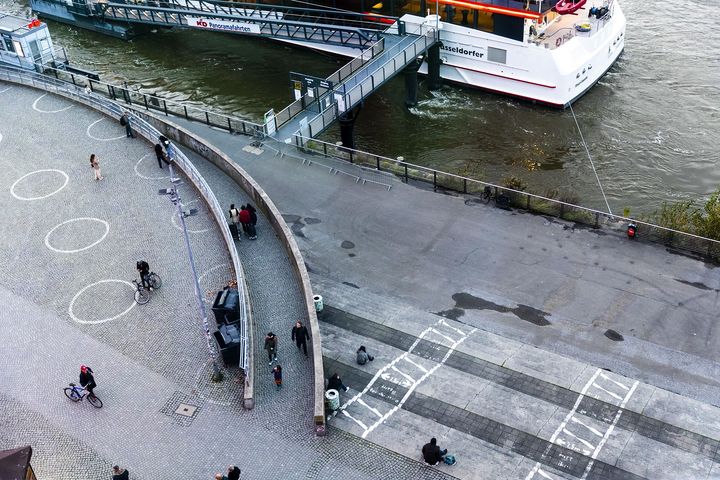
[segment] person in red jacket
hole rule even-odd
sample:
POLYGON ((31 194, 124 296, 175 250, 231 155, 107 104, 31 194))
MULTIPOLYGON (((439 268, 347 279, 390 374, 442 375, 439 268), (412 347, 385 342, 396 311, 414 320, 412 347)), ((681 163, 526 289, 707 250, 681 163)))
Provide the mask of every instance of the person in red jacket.
POLYGON ((245 205, 242 205, 239 215, 239 219, 242 226, 243 232, 250 237, 249 228, 250 223, 251 225, 251 214, 247 209, 245 205))

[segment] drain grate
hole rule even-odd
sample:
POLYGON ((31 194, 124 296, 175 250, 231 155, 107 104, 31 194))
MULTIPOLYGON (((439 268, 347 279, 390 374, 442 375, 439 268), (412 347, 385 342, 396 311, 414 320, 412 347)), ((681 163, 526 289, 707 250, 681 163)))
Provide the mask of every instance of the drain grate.
POLYGON ((180 426, 189 426, 196 417, 201 408, 202 401, 198 398, 194 398, 189 395, 176 390, 160 411, 171 418, 180 426))

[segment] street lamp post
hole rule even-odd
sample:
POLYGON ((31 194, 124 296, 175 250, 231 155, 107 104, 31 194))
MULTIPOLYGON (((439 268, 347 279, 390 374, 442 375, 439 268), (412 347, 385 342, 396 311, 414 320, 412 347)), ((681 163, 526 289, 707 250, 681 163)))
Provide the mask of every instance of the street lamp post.
MULTIPOLYGON (((183 232, 193 277, 196 297, 202 321, 208 350, 212 363, 213 368, 212 381, 217 382, 222 380, 222 374, 218 366, 217 359, 217 354, 212 344, 210 329, 208 323, 206 310, 200 287, 193 254, 185 221, 186 214, 182 209, 181 201, 175 184, 180 180, 174 177, 171 161, 168 165, 170 172, 170 178, 173 185, 171 189, 164 189, 159 191, 160 194, 169 195, 170 199, 177 209, 183 232)), ((191 210, 186 216, 194 215, 195 211, 191 210)))

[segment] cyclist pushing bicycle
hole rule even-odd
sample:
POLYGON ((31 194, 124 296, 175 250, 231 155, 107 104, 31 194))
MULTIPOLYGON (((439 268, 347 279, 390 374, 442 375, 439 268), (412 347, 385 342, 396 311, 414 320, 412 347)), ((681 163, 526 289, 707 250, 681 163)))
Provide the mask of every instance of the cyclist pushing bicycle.
POLYGON ((81 364, 80 370, 79 381, 80 385, 86 389, 90 395, 94 396, 93 390, 97 385, 94 379, 93 372, 91 368, 81 364))
POLYGON ((151 289, 151 285, 148 276, 149 278, 150 269, 149 265, 146 261, 142 260, 138 260, 136 264, 136 268, 140 274, 141 279, 143 287, 148 288, 146 289, 151 289))

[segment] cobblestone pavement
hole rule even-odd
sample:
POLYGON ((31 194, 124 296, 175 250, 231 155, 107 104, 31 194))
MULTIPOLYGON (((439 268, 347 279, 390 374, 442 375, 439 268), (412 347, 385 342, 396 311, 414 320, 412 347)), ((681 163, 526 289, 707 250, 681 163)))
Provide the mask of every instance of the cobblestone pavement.
MULTIPOLYGON (((308 363, 289 342, 291 324, 300 310, 299 293, 283 250, 261 217, 257 241, 242 240, 239 247, 249 281, 258 333, 255 349, 260 349, 261 334, 273 329, 280 338, 279 360, 285 368, 284 387, 276 393, 266 364, 258 354, 256 374, 257 409, 247 412, 240 409, 241 384, 231 370, 221 386, 210 385, 208 357, 198 318, 182 236, 174 217, 174 207, 156 191, 170 185, 153 158, 152 146, 139 139, 126 139, 119 123, 65 99, 23 87, 4 84, 0 98, 0 197, 3 207, 0 259, 6 268, 0 284, 0 303, 4 306, 0 324, 0 383, 4 388, 0 403, 0 449, 33 444, 33 463, 40 479, 106 479, 110 465, 118 463, 131 470, 133 479, 205 479, 234 462, 243 467, 243 478, 386 478, 429 479, 452 478, 447 474, 333 428, 327 438, 313 438, 311 427, 310 373, 308 363), (81 362, 93 366, 99 385, 96 392, 106 405, 98 411, 85 402, 69 403, 60 390, 76 377, 81 362), (135 260, 145 258, 164 281, 146 306, 134 306, 129 280, 135 277, 135 260), (105 180, 95 183, 88 161, 89 153, 97 153, 105 180), (174 412, 183 402, 198 407, 193 417, 183 417, 174 412)), ((187 219, 202 286, 209 296, 230 278, 229 260, 221 240, 196 193, 185 184, 180 190, 184 205, 200 209, 200 215, 187 219)), ((223 203, 244 203, 240 191, 217 171, 191 155, 223 203)))

